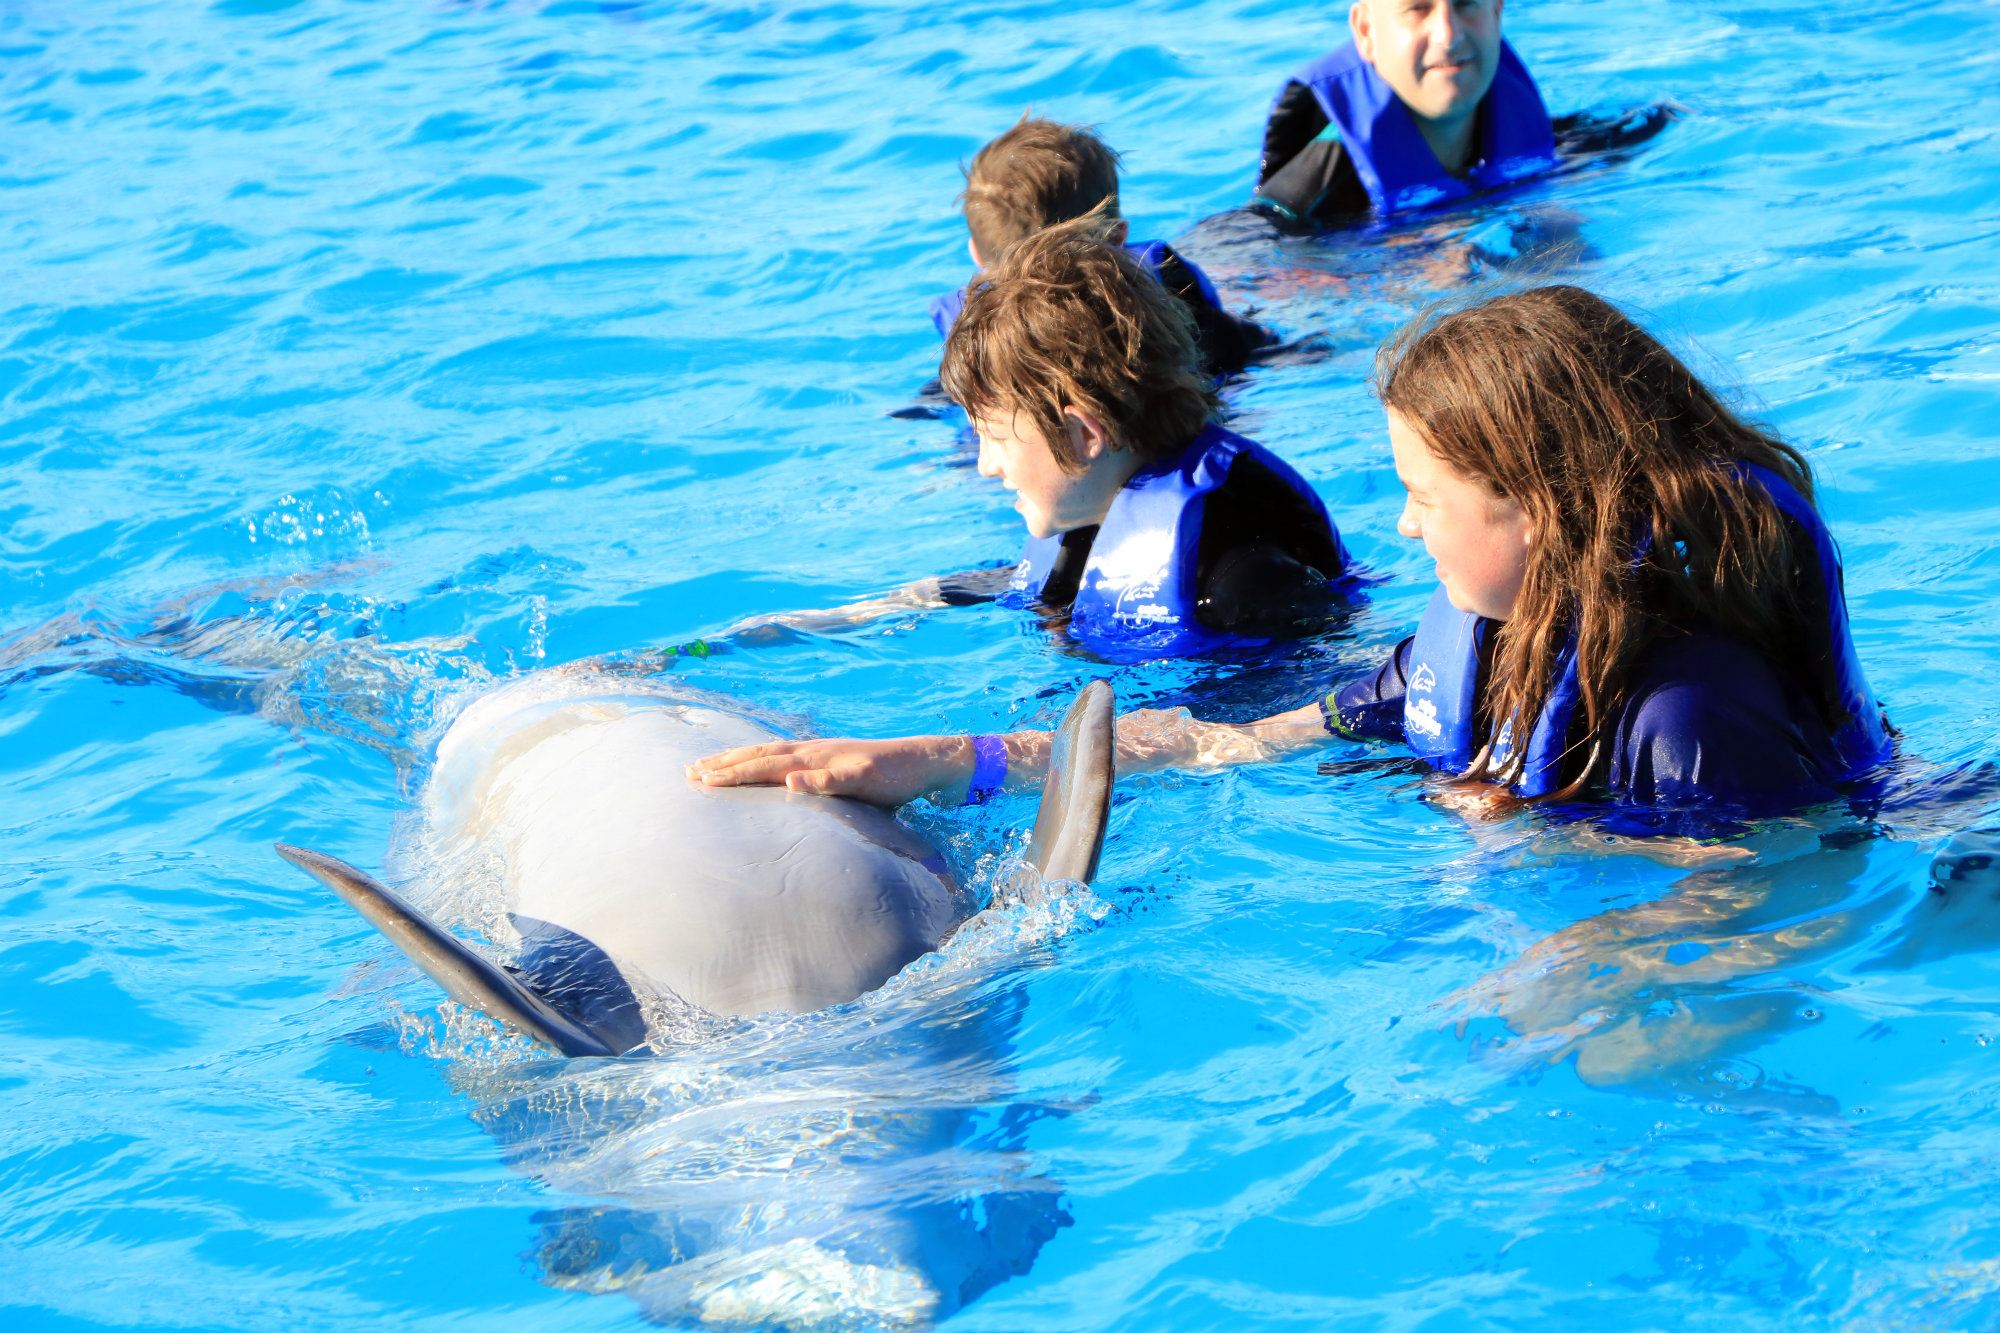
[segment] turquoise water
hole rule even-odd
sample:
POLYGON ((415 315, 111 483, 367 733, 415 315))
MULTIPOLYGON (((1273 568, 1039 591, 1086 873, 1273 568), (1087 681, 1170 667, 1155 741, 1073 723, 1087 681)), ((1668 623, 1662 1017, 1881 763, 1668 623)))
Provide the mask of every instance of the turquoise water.
MULTIPOLYGON (((285 838, 392 871, 444 912, 473 912, 388 851, 454 702, 500 677, 606 652, 691 643, 745 615, 830 605, 913 578, 1012 556, 1019 522, 939 422, 895 417, 936 362, 922 299, 963 279, 956 164, 1024 109, 1099 124, 1125 157, 1136 234, 1178 236, 1246 195, 1265 101, 1286 70, 1336 41, 1335 16, 1263 0, 1115 4, 67 3, 0 6, 0 1120, 0 1319, 10 1328, 632 1327, 715 1314, 786 1242, 918 1228, 963 1260, 963 1214, 1025 1200, 1019 1272, 947 1320, 957 1329, 1989 1327, 2000 1321, 1999 931, 1974 902, 1940 920, 1922 885, 1937 840, 1987 811, 1941 804, 1887 815, 1889 837, 1826 851, 1805 823, 1765 831, 1758 863, 1689 876, 1633 857, 1592 856, 1528 823, 1469 826, 1394 772, 1317 773, 1341 748, 1249 771, 1125 781, 1097 888, 1014 914, 847 1011, 716 1030, 656 1061, 563 1068, 451 1011, 342 906, 270 853, 285 838), (674 1237, 711 1287, 674 1286, 674 1237)), ((1197 228, 1186 244, 1232 298, 1315 348, 1230 388, 1235 423, 1298 463, 1384 584, 1348 632, 1242 678, 1204 665, 1101 668, 998 608, 958 609, 669 662, 669 678, 856 734, 1046 724, 1078 682, 1108 674, 1126 703, 1192 700, 1229 714, 1288 703, 1393 645, 1427 597, 1428 561, 1393 535, 1396 484, 1364 377, 1374 344, 1412 310, 1480 269, 1455 239, 1493 215, 1575 226, 1582 247, 1541 266, 1627 303, 1810 452, 1843 550, 1861 653, 1912 754, 1944 766, 2000 756, 2000 451, 1991 425, 2000 364, 1999 10, 1989 3, 1521 2, 1507 26, 1556 109, 1676 99, 1688 114, 1642 152, 1380 240, 1274 241, 1197 228)), ((1031 807, 915 814, 986 887, 1031 807)), ((794 1321, 878 1325, 917 1306, 889 1279, 794 1321)))

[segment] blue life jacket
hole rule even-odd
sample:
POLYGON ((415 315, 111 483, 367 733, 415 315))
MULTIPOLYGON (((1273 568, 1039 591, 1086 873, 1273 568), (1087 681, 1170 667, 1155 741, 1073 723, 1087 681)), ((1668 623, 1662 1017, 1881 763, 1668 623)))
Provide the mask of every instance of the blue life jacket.
POLYGON ((1509 44, 1502 42, 1494 80, 1479 109, 1480 158, 1464 180, 1448 173, 1438 161, 1402 100, 1351 42, 1305 67, 1291 80, 1310 89, 1337 133, 1378 213, 1383 215, 1463 199, 1477 190, 1492 189, 1551 170, 1558 164, 1551 119, 1531 75, 1509 44))
MULTIPOLYGON (((1119 490, 1094 538, 1070 609, 1069 632, 1090 649, 1116 661, 1194 655, 1229 645, 1258 641, 1206 628, 1196 617, 1198 566, 1206 498, 1224 482, 1237 459, 1249 454, 1290 487, 1325 525, 1344 571, 1351 561, 1318 495, 1286 462, 1260 444, 1210 423, 1179 457, 1141 468, 1119 490)), ((1036 605, 1061 549, 1062 534, 1030 539, 1000 604, 1017 608, 1036 605)))
MULTIPOLYGON (((1494 623, 1453 607, 1441 585, 1434 593, 1417 629, 1409 660, 1403 727, 1410 748, 1434 768, 1460 774, 1470 765, 1476 751, 1479 665, 1484 640, 1494 623)), ((1855 777, 1891 757, 1890 734, 1863 674, 1853 643, 1845 605, 1841 562, 1828 529, 1810 502, 1780 476, 1756 465, 1738 464, 1739 475, 1758 484, 1812 542, 1827 610, 1823 645, 1834 668, 1841 706, 1846 718, 1831 740, 1846 769, 1835 780, 1855 777)), ((1562 786, 1561 764, 1580 697, 1576 646, 1573 636, 1558 654, 1554 680, 1545 707, 1529 733, 1520 777, 1512 785, 1522 797, 1544 796, 1562 786)), ((1507 719, 1492 740, 1491 770, 1503 769, 1515 753, 1514 719, 1507 719)))
MULTIPOLYGON (((941 338, 946 338, 962 313, 965 302, 965 288, 959 288, 931 299, 928 307, 931 318, 941 338)), ((1125 244, 1123 248, 1157 280, 1169 249, 1166 242, 1152 241, 1125 244)), ((1208 276, 1182 255, 1181 261, 1198 286, 1202 299, 1210 306, 1219 310, 1222 306, 1221 299, 1208 276)))

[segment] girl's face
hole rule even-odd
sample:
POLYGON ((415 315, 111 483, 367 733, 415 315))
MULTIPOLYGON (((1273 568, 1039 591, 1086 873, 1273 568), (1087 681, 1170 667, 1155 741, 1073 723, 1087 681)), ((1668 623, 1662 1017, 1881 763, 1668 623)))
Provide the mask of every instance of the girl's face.
POLYGON ((1401 536, 1422 541, 1451 603, 1458 609, 1498 621, 1510 619, 1526 570, 1533 534, 1522 507, 1513 499, 1496 496, 1486 482, 1465 476, 1436 455, 1416 428, 1393 408, 1387 411, 1388 428, 1397 473, 1408 494, 1397 528, 1401 536))

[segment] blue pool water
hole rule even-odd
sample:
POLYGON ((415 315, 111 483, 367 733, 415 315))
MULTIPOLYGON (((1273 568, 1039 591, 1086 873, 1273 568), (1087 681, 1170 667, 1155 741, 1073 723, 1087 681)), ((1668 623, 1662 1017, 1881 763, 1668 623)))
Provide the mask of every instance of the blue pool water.
MULTIPOLYGON (((1581 246, 1540 266, 1625 302, 1810 452, 1840 541, 1862 655, 1912 754, 1947 767, 2000 757, 2000 265, 2000 10, 1984 0, 1520 0, 1507 27, 1557 109, 1675 99, 1687 115, 1639 153, 1386 238, 1279 242, 1194 225, 1245 197, 1266 100, 1285 71, 1337 41, 1338 10, 1261 0, 790 4, 20 0, 0 8, 0 1269, 0 1324, 12 1329, 630 1328, 756 1309, 758 1275, 812 1267, 811 1236, 922 1234, 952 1264, 1021 1268, 947 1320, 953 1329, 1990 1327, 2000 1322, 2000 918, 1925 916, 1928 854, 1985 807, 1936 803, 1887 815, 1889 837, 1827 851, 1804 822, 1764 831, 1757 863, 1690 876, 1634 857, 1592 856, 1526 822, 1470 827, 1393 772, 1318 773, 1342 748, 1256 769, 1124 781, 1097 888, 1014 913, 846 1011, 717 1030, 654 1061, 563 1067, 451 1010, 344 907, 271 854, 290 839, 390 871, 460 921, 474 910, 388 852, 454 702, 500 677, 606 652, 689 644, 745 615, 824 605, 1015 552, 1019 522, 940 421, 898 417, 937 357, 922 300, 964 279, 956 165, 1024 109, 1097 124, 1126 155, 1126 212, 1310 349, 1229 389, 1234 419, 1312 477, 1382 585, 1349 631, 1245 676, 1205 665, 1100 667, 998 608, 965 608, 669 662, 669 678, 855 734, 1047 724, 1079 682, 1108 675, 1126 703, 1192 701, 1229 716, 1295 703, 1405 634, 1428 592, 1429 561, 1393 534, 1397 490, 1365 378, 1375 342, 1421 304, 1478 276, 1458 237, 1493 216, 1574 224, 1581 246)), ((780 1291, 796 1324, 879 1327, 924 1308, 889 1270, 780 1291)), ((987 888, 1030 802, 914 815, 987 888)))

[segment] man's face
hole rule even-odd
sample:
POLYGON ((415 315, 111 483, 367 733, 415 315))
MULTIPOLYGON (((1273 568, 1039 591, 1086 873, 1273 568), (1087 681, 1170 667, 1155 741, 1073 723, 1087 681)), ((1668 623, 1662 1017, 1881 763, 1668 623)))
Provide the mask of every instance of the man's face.
POLYGON ((1492 84, 1499 58, 1502 0, 1357 0, 1350 10, 1350 26, 1358 49, 1416 117, 1449 124, 1471 114, 1492 84))

